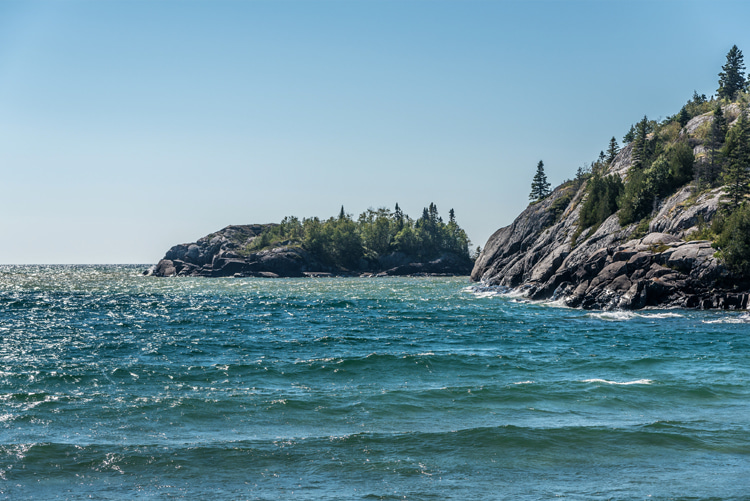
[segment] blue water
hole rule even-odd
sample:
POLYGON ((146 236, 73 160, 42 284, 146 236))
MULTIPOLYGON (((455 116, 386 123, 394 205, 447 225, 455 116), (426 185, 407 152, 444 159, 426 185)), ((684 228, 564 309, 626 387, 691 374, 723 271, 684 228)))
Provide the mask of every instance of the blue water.
POLYGON ((0 266, 0 496, 9 499, 455 499, 750 499, 750 314, 739 312, 662 311, 596 313, 538 304, 472 287, 466 278, 207 279, 142 277, 142 267, 112 266, 68 267, 0 266))

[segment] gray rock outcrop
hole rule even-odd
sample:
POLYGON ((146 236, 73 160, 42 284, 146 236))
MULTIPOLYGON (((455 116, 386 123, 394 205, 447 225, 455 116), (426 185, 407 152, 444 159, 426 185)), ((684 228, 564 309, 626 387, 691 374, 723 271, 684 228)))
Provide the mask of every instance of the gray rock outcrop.
POLYGON ((470 275, 472 263, 448 252, 432 260, 422 262, 406 254, 395 252, 381 257, 376 261, 362 261, 357 269, 349 270, 333 265, 322 263, 317 257, 294 242, 282 242, 273 247, 254 252, 248 250, 254 248, 253 243, 266 229, 276 225, 234 225, 208 235, 195 242, 172 246, 157 264, 146 270, 143 274, 162 277, 179 276, 212 277, 289 277, 349 275, 386 276, 419 275, 470 275))
MULTIPOLYGON (((644 236, 636 223, 622 228, 615 213, 594 230, 590 228, 578 233, 578 221, 586 185, 567 184, 557 189, 548 197, 526 208, 509 226, 499 229, 490 237, 472 269, 471 279, 487 285, 522 290, 527 297, 537 300, 559 300, 570 306, 591 309, 635 309, 647 307, 727 308, 747 309, 750 285, 743 277, 733 276, 715 256, 716 251, 709 241, 691 239, 702 224, 709 225, 719 209, 721 188, 696 195, 691 185, 684 187, 658 204, 644 236), (558 209, 569 199, 562 214, 558 209)), ((625 178, 631 165, 631 149, 628 144, 615 159, 607 172, 625 178)), ((695 118, 687 125, 695 130, 708 119, 704 116, 695 118)))

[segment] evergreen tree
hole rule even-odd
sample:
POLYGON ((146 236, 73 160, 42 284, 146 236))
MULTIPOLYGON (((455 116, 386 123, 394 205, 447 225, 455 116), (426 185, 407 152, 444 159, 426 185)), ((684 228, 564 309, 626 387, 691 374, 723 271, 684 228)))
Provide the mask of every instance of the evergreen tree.
POLYGON ((543 161, 540 160, 537 166, 537 170, 532 182, 530 196, 529 194, 529 199, 533 201, 539 201, 546 197, 550 194, 550 184, 547 180, 546 173, 545 175, 543 161))
POLYGON ((404 215, 398 203, 396 203, 395 206, 393 217, 395 224, 395 229, 396 229, 395 233, 397 233, 403 229, 404 223, 404 215))
POLYGON ((721 150, 724 143, 727 131, 727 124, 720 104, 717 104, 713 114, 713 118, 706 141, 707 153, 706 158, 696 171, 696 181, 698 185, 705 183, 711 186, 717 180, 722 169, 724 159, 721 150))
POLYGON ((629 130, 625 135, 623 138, 623 142, 624 144, 628 144, 632 142, 635 138, 636 131, 634 126, 632 124, 629 130))
POLYGON ((611 165, 614 159, 620 150, 619 146, 614 136, 610 140, 609 145, 607 151, 607 164, 611 165))
POLYGON ((705 94, 703 94, 699 95, 694 89, 694 92, 692 100, 695 104, 699 105, 704 103, 707 102, 707 98, 705 94))
POLYGON ((337 219, 342 220, 346 218, 346 215, 343 204, 340 209, 340 212, 337 219))
POLYGON ((691 118, 687 110, 686 106, 683 106, 680 111, 677 117, 678 122, 679 122, 681 127, 685 127, 691 118))
POLYGON ((633 141, 632 156, 632 167, 636 169, 643 168, 647 161, 648 145, 647 135, 649 131, 649 123, 647 117, 644 115, 643 119, 636 124, 635 137, 633 141))
POLYGON ((744 202, 746 195, 750 194, 750 125, 746 117, 746 110, 742 109, 737 124, 728 132, 725 147, 725 155, 727 159, 727 166, 724 175, 724 182, 726 186, 726 193, 725 206, 732 212, 741 206, 744 202))
POLYGON ((721 67, 723 71, 719 73, 719 87, 717 92, 720 99, 725 98, 729 100, 734 100, 738 92, 746 89, 745 74, 745 69, 742 52, 734 45, 726 55, 727 60, 726 64, 721 67))

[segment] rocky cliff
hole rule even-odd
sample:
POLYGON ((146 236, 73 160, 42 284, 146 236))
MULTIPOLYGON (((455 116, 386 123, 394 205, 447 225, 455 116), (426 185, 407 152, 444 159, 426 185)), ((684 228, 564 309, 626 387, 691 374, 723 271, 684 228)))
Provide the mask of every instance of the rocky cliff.
POLYGON ((427 261, 419 261, 415 257, 397 252, 386 255, 374 260, 362 260, 355 269, 346 269, 335 264, 324 263, 312 253, 307 251, 296 242, 287 241, 256 252, 247 252, 255 240, 273 224, 233 225, 206 236, 194 242, 172 246, 158 264, 143 272, 148 275, 164 277, 173 276, 230 277, 290 277, 343 275, 348 276, 455 275, 470 275, 472 262, 450 253, 444 253, 435 259, 427 261))
MULTIPOLYGON (((537 300, 560 300, 569 306, 590 309, 636 309, 650 306, 669 307, 747 309, 750 285, 745 278, 732 275, 715 255, 716 251, 708 240, 690 240, 701 223, 710 224, 719 207, 721 188, 698 194, 689 184, 658 204, 646 232, 636 224, 620 227, 617 214, 613 214, 596 229, 589 228, 576 235, 586 184, 569 183, 557 189, 548 197, 524 210, 511 225, 500 229, 491 236, 475 263, 471 278, 487 285, 522 290, 529 298, 537 300)), ((626 178, 631 164, 631 148, 626 146, 609 166, 608 172, 626 178)), ((681 132, 689 134, 711 118, 707 115, 702 115, 690 121, 681 132)), ((696 143, 694 153, 699 160, 704 147, 696 143)))

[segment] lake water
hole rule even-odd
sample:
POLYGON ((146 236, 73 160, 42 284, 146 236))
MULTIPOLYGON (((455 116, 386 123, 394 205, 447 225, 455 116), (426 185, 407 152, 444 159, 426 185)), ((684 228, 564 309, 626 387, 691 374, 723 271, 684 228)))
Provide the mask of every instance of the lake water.
POLYGON ((9 499, 434 499, 750 499, 750 314, 739 312, 664 311, 597 313, 529 302, 472 286, 466 278, 207 279, 142 277, 134 266, 5 266, 0 268, 0 496, 9 499))

